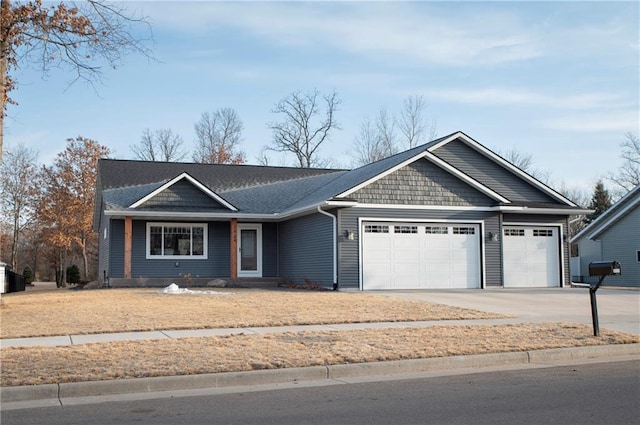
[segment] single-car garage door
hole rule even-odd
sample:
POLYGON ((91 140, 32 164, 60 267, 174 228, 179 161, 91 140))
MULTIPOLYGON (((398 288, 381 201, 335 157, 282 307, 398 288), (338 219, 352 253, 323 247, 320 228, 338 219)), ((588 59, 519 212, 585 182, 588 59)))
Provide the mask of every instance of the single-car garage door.
POLYGON ((504 287, 555 287, 560 286, 559 245, 559 229, 555 227, 541 227, 505 226, 503 229, 504 287))
POLYGON ((480 233, 478 224, 425 223, 379 222, 364 222, 361 230, 362 240, 362 286, 364 290, 399 289, 453 288, 479 288, 481 279, 480 233))

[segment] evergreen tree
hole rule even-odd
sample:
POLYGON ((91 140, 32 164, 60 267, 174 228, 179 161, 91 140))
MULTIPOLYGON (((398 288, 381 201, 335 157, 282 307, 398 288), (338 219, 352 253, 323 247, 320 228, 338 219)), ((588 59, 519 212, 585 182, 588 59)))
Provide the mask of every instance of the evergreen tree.
POLYGON ((591 223, 593 221, 608 209, 612 204, 610 196, 602 181, 598 181, 595 187, 594 191, 589 208, 594 210, 593 214, 588 215, 586 219, 587 223, 591 223))

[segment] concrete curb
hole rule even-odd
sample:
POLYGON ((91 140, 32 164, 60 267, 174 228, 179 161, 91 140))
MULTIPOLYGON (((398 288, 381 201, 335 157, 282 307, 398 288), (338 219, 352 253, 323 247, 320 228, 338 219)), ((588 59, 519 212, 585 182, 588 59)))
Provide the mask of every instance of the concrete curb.
POLYGON ((55 401, 59 406, 66 399, 85 397, 200 389, 291 383, 307 381, 335 380, 368 376, 376 376, 501 366, 529 364, 634 355, 640 355, 640 344, 607 345, 548 349, 522 352, 512 352, 391 361, 296 368, 275 369, 195 375, 127 379, 10 387, 0 387, 0 402, 5 403, 20 403, 32 401, 55 401))

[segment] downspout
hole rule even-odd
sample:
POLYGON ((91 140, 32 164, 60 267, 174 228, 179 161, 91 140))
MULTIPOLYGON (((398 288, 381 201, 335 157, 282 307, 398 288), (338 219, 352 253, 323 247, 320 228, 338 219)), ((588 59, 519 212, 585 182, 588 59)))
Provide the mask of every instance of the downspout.
POLYGON ((329 217, 332 219, 333 229, 333 289, 334 291, 338 289, 337 276, 337 219, 334 215, 322 210, 320 205, 318 205, 317 208, 318 213, 329 217))

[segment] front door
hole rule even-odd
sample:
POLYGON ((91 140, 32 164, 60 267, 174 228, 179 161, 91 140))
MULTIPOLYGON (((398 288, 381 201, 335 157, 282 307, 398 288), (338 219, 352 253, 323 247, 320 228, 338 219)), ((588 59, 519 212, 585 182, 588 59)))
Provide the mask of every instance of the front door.
POLYGON ((238 272, 238 277, 262 277, 262 228, 261 224, 238 224, 238 236, 239 234, 238 247, 239 251, 238 272))

